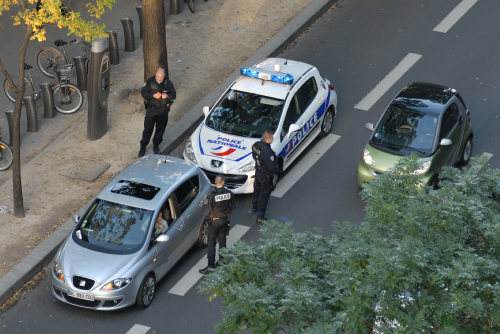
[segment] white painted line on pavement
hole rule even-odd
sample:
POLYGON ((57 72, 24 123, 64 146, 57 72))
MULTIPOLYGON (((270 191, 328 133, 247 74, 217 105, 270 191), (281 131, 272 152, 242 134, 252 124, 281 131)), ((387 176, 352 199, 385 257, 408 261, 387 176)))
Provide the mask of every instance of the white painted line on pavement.
POLYGON ((283 179, 279 181, 275 189, 272 193, 272 196, 280 198, 285 195, 288 190, 318 161, 337 141, 340 137, 339 135, 329 134, 328 136, 322 139, 312 147, 309 150, 305 156, 301 157, 297 164, 287 173, 283 179))
MULTIPOLYGON (((184 296, 197 282, 197 281, 204 276, 198 272, 203 268, 207 265, 207 258, 205 254, 169 291, 169 293, 181 296, 184 296)), ((227 238, 227 247, 232 247, 238 240, 242 238, 245 233, 250 229, 250 227, 242 225, 237 224, 231 229, 227 238)), ((217 259, 217 253, 216 256, 217 259)))
POLYGON ((151 328, 143 325, 137 324, 136 324, 130 329, 129 330, 126 334, 146 334, 150 329, 151 328))
POLYGON ((354 108, 367 111, 400 79, 422 56, 418 54, 410 53, 405 56, 395 68, 381 81, 377 84, 373 90, 368 93, 354 108))
POLYGON ((443 33, 447 33, 450 28, 464 15, 468 12, 467 11, 479 0, 462 0, 439 24, 432 30, 434 31, 443 33))
POLYGON ((480 159, 487 158, 485 159, 489 161, 493 155, 493 154, 488 152, 484 152, 480 157, 480 159))

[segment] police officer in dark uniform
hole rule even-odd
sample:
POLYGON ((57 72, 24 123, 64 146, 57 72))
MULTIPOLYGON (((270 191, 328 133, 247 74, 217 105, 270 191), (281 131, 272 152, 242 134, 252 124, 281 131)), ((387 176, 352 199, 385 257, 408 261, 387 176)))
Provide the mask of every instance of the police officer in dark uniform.
POLYGON ((176 91, 171 81, 166 76, 165 69, 161 68, 158 68, 155 75, 147 80, 141 91, 141 95, 145 99, 146 113, 142 138, 140 142, 140 150, 137 156, 141 157, 145 154, 147 145, 148 145, 153 133, 153 129, 156 127, 155 133, 153 139, 153 152, 158 155, 159 151, 159 145, 162 141, 164 132, 168 122, 168 113, 172 104, 176 97, 176 91))
POLYGON ((275 184, 274 180, 277 178, 279 170, 275 152, 271 149, 271 144, 273 141, 273 133, 270 131, 265 131, 262 135, 262 140, 255 143, 252 147, 252 155, 255 161, 255 168, 256 166, 254 185, 254 190, 252 202, 252 210, 250 213, 257 214, 257 223, 261 223, 266 219, 265 215, 268 201, 275 184))
MULTIPOLYGON (((229 217, 235 206, 234 195, 232 192, 224 187, 225 176, 218 174, 215 179, 215 189, 213 189, 205 204, 205 219, 209 220, 207 254, 208 262, 208 266, 198 271, 202 274, 206 274, 211 268, 216 268, 215 255, 216 242, 219 241, 219 250, 226 247, 226 237, 229 233, 230 224, 229 217)), ((219 254, 219 260, 223 259, 219 254)))

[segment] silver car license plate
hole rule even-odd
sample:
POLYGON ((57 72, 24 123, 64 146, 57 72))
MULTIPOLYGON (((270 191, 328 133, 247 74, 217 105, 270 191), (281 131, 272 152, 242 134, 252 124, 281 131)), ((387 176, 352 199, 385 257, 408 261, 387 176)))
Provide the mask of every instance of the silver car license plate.
POLYGON ((72 297, 89 301, 94 301, 94 296, 89 294, 86 294, 78 292, 72 291, 68 289, 67 294, 67 295, 72 297))

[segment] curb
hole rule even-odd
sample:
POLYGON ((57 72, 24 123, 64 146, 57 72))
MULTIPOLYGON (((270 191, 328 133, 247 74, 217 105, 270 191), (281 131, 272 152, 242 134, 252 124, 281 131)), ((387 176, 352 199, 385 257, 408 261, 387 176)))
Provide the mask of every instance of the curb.
MULTIPOLYGON (((61 243, 66 239, 73 229, 74 223, 70 218, 34 249, 0 279, 0 305, 4 304, 11 296, 46 265, 51 261, 61 243)), ((313 0, 313 2, 304 9, 249 58, 241 66, 250 66, 265 58, 275 56, 288 47, 291 43, 332 6, 342 0, 313 0)), ((223 93, 227 88, 239 75, 239 68, 228 76, 224 81, 208 94, 179 120, 175 122, 175 126, 168 130, 160 149, 163 154, 167 154, 174 150, 185 138, 190 132, 194 131, 203 119, 202 107, 206 105, 212 105, 223 93)), ((89 203, 79 210, 78 214, 83 214, 89 203)))

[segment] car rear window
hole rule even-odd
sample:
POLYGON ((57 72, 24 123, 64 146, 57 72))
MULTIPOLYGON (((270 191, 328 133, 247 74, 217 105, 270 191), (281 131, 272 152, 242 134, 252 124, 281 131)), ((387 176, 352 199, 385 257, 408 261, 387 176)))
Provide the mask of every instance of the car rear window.
POLYGON ((111 192, 118 194, 125 195, 142 199, 146 200, 150 200, 154 198, 157 193, 159 192, 160 188, 153 186, 145 184, 135 182, 127 180, 120 180, 115 184, 111 190, 111 192))

